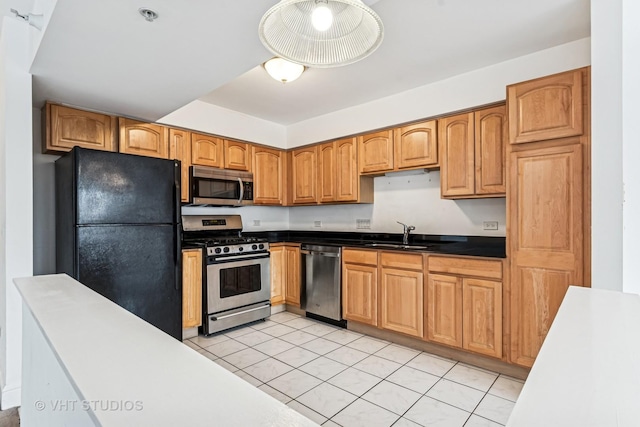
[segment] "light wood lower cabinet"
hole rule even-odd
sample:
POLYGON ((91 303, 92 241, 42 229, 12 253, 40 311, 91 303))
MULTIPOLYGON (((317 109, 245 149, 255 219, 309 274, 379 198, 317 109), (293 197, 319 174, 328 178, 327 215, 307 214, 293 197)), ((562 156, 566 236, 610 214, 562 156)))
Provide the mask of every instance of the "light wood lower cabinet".
POLYGON ((183 318, 183 329, 201 326, 202 322, 202 305, 203 307, 202 294, 203 278, 202 274, 203 268, 203 257, 201 249, 186 249, 182 251, 182 276, 183 298, 182 308, 183 318))
POLYGON ((44 153, 56 153, 69 151, 75 146, 107 151, 117 151, 117 118, 109 115, 86 111, 60 105, 46 103, 44 110, 45 126, 44 153))
POLYGON ((300 248, 300 244, 288 243, 270 245, 270 252, 271 256, 270 260, 271 278, 271 303, 274 305, 285 303, 299 307, 300 305, 300 292, 301 288, 300 265, 301 261, 300 248))
POLYGON ((377 251, 373 251, 349 249, 343 249, 342 280, 342 295, 343 317, 348 320, 359 322, 375 326, 378 324, 377 305, 378 282, 377 251))
POLYGON ((427 340, 449 345, 493 357, 503 358, 503 309, 503 260, 487 260, 456 257, 430 256, 428 262, 427 299, 427 340))
POLYGON ((381 252, 379 272, 380 278, 379 298, 380 302, 380 327, 386 329, 421 338, 423 337, 424 312, 423 307, 424 295, 423 255, 419 254, 406 254, 394 252, 381 252))
POLYGON ((122 153, 133 154, 168 159, 169 155, 169 128, 160 125, 138 121, 121 117, 119 120, 120 133, 119 150, 122 153))

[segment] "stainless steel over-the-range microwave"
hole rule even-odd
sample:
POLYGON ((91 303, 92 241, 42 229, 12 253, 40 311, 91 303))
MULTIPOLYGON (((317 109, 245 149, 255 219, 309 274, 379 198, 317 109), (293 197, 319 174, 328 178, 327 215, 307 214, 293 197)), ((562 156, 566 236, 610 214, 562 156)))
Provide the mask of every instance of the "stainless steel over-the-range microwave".
POLYGON ((235 206, 244 206, 253 204, 253 174, 249 172, 238 171, 199 166, 191 166, 189 178, 190 194, 190 203, 194 205, 235 206))

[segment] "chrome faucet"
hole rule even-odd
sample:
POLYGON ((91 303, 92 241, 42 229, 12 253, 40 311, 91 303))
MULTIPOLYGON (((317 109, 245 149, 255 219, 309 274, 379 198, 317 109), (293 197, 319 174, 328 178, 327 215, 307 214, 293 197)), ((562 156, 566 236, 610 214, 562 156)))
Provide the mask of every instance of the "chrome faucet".
POLYGON ((403 245, 408 245, 408 243, 409 233, 413 230, 415 230, 415 226, 402 223, 398 221, 396 222, 400 224, 404 227, 403 234, 403 245))

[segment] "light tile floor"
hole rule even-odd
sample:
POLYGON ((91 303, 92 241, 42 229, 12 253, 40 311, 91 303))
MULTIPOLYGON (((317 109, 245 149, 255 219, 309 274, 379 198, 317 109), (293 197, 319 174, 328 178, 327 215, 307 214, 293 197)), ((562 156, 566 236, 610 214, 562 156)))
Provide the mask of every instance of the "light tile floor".
POLYGON ((522 381, 492 372, 325 324, 287 312, 280 312, 263 321, 238 328, 212 337, 198 336, 185 341, 188 346, 314 421, 325 426, 408 427, 413 426, 470 427, 489 427, 505 425, 523 385, 522 381))

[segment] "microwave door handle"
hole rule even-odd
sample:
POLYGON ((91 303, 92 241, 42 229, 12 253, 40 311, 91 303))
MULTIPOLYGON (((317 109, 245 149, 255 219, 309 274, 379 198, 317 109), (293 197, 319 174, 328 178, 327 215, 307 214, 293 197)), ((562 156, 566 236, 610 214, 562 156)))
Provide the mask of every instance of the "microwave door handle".
POLYGON ((238 205, 241 205, 244 195, 244 184, 241 178, 238 178, 238 179, 240 186, 240 195, 238 201, 238 205))

